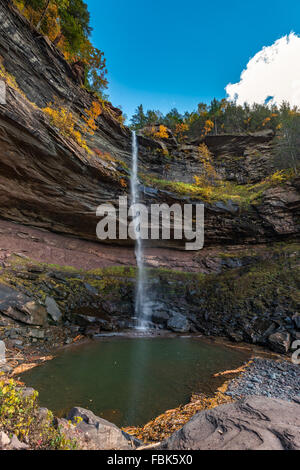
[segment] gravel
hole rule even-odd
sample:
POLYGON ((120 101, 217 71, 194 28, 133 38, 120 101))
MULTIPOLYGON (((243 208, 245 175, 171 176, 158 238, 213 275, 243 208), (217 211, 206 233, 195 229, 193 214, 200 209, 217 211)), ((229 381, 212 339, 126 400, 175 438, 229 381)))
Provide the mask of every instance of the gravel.
POLYGON ((277 361, 259 358, 254 358, 253 362, 238 378, 231 381, 226 394, 234 398, 238 398, 255 395, 281 399, 289 401, 300 400, 300 366, 291 363, 287 361, 277 361))

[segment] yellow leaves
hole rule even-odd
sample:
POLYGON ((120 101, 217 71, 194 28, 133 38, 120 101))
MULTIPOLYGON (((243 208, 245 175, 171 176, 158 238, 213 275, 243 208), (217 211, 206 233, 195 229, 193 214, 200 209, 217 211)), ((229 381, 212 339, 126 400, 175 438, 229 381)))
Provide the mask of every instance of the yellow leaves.
POLYGON ((84 111, 87 116, 83 116, 84 121, 86 122, 86 126, 83 126, 82 129, 84 132, 88 132, 89 134, 94 135, 94 132, 97 128, 96 122, 95 122, 102 112, 102 108, 100 102, 98 101, 94 101, 90 109, 85 109, 84 111))
POLYGON ((100 150, 95 148, 94 151, 101 159, 111 162, 115 162, 117 160, 108 152, 103 152, 100 150))
POLYGON ((200 186, 201 185, 201 181, 200 177, 199 177, 196 175, 193 177, 195 182, 196 186, 200 186))
POLYGON ((213 121, 212 121, 209 119, 207 119, 204 126, 203 135, 207 135, 208 134, 214 129, 214 125, 213 121))
POLYGON ((49 117, 51 124, 59 129, 64 136, 74 139, 86 152, 91 153, 90 149, 88 147, 85 139, 83 139, 81 134, 76 128, 78 125, 77 121, 75 117, 71 112, 61 105, 54 103, 55 104, 50 104, 45 108, 43 110, 45 114, 49 117))
POLYGON ((204 395, 199 395, 193 394, 189 403, 185 405, 182 405, 177 408, 168 410, 153 420, 149 422, 143 427, 130 427, 122 429, 126 432, 137 437, 145 442, 158 442, 168 437, 183 426, 187 422, 199 411, 210 409, 220 405, 232 402, 232 398, 226 395, 225 392, 227 391, 228 383, 226 383, 218 389, 212 397, 207 397, 204 395))
POLYGON ((201 177, 197 177, 196 184, 197 186, 201 186, 206 187, 212 184, 216 184, 219 178, 215 169, 213 165, 213 157, 207 146, 204 143, 199 145, 198 149, 199 153, 199 158, 203 166, 203 173, 201 177))
POLYGON ((123 114, 120 114, 117 118, 117 120, 121 126, 122 127, 124 127, 125 121, 125 116, 124 118, 123 114))
POLYGON ((273 175, 271 175, 264 180, 265 183, 268 183, 275 186, 279 184, 283 183, 289 179, 289 176, 285 170, 278 170, 280 171, 276 171, 273 175))
MULTIPOLYGON (((75 416, 73 420, 76 425, 80 424, 83 420, 83 418, 79 416, 75 416)), ((73 424, 72 421, 71 424, 73 424)))
POLYGON ((1 391, 2 391, 2 394, 5 395, 8 393, 9 389, 9 387, 8 386, 4 386, 1 391))
POLYGON ((74 448, 74 442, 67 440, 63 434, 53 426, 53 416, 51 412, 47 413, 46 420, 41 421, 39 415, 39 406, 37 400, 38 392, 34 392, 28 396, 24 396, 23 390, 16 381, 12 379, 0 382, 0 429, 10 435, 14 434, 21 440, 26 438, 26 443, 28 443, 32 449, 42 448, 47 449, 69 449, 74 448))
POLYGON ((180 124, 176 124, 175 132, 174 133, 178 138, 180 140, 184 139, 186 137, 185 133, 188 132, 189 128, 189 125, 186 123, 178 123, 180 124))
POLYGON ((154 127, 152 128, 152 132, 154 136, 160 139, 168 139, 169 137, 167 130, 167 128, 163 125, 161 125, 160 124, 158 132, 157 130, 156 132, 154 127))

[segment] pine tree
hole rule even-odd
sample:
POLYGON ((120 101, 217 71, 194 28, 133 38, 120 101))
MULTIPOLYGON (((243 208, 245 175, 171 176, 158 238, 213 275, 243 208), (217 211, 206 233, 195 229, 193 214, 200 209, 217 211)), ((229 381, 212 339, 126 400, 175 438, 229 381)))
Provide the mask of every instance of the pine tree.
POLYGON ((145 127, 147 124, 147 120, 146 116, 144 112, 143 106, 142 104, 137 107, 137 108, 131 119, 131 127, 134 131, 135 130, 145 127))

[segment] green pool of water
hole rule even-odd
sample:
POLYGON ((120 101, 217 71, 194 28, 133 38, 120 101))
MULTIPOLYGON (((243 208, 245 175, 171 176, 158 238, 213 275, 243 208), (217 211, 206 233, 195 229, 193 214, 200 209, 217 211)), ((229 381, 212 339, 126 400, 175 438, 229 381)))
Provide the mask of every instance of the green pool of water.
POLYGON ((166 410, 188 402, 192 392, 202 392, 211 395, 223 382, 225 378, 212 378, 213 374, 223 370, 234 369, 238 367, 248 359, 248 354, 235 349, 194 338, 173 337, 175 338, 108 338, 67 349, 61 353, 53 360, 22 375, 22 380, 39 391, 41 405, 49 408, 58 416, 63 416, 74 406, 80 406, 92 410, 95 414, 111 421, 119 426, 138 425, 144 424, 166 410))

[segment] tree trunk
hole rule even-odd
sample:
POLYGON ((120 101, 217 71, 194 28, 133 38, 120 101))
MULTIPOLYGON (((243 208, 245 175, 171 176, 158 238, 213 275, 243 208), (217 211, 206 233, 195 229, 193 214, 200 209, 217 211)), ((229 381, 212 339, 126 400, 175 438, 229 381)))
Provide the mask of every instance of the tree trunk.
POLYGON ((36 27, 37 30, 39 30, 43 21, 44 20, 48 10, 50 3, 51 0, 47 0, 47 2, 43 12, 38 23, 36 27))

